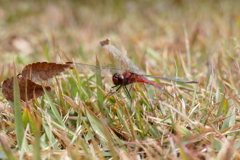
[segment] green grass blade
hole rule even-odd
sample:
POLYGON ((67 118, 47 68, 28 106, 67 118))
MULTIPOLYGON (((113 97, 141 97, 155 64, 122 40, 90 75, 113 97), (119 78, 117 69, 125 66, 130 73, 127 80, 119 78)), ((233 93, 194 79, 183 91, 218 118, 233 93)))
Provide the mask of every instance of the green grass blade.
POLYGON ((236 117, 234 108, 232 107, 233 108, 229 108, 229 109, 226 116, 228 118, 225 119, 221 128, 221 130, 223 130, 234 125, 236 122, 236 117))
POLYGON ((14 112, 15 124, 17 140, 18 144, 18 146, 19 150, 22 145, 24 132, 24 128, 22 118, 22 113, 20 97, 20 92, 19 87, 18 80, 16 76, 14 76, 14 112))
MULTIPOLYGON (((52 130, 51 132, 52 127, 51 124, 48 123, 49 117, 45 117, 44 119, 43 117, 43 128, 45 132, 44 136, 43 134, 41 138, 43 142, 46 141, 46 143, 45 147, 49 146, 50 147, 51 147, 56 150, 59 150, 59 147, 57 145, 57 141, 54 136, 52 130), (47 139, 47 140, 44 139, 48 138, 47 139)), ((43 116, 44 118, 44 113, 43 116)))
POLYGON ((41 125, 37 120, 36 118, 34 122, 33 120, 35 127, 34 133, 34 137, 33 152, 33 159, 35 160, 39 160, 41 159, 40 156, 41 147, 40 146, 41 140, 40 142, 41 132, 41 125))
MULTIPOLYGON (((104 96, 101 89, 102 87, 102 81, 101 72, 100 70, 96 70, 97 74, 96 72, 96 78, 97 90, 98 104, 99 107, 101 111, 102 114, 103 112, 103 102, 104 96)), ((100 66, 100 64, 96 55, 96 66, 100 66)))
POLYGON ((48 102, 55 117, 59 123, 63 126, 64 126, 64 124, 60 115, 57 109, 52 100, 49 96, 45 88, 43 87, 45 94, 45 96, 48 102))
POLYGON ((104 136, 104 131, 102 127, 102 125, 98 118, 93 114, 95 113, 93 113, 89 110, 87 110, 86 114, 91 125, 94 131, 99 135, 100 139, 105 141, 106 139, 105 134, 104 136))
POLYGON ((227 110, 229 106, 228 104, 228 100, 226 99, 225 95, 224 95, 222 100, 218 108, 217 116, 219 116, 223 113, 222 112, 227 110))
POLYGON ((24 160, 25 159, 24 154, 28 152, 29 151, 29 147, 27 139, 27 134, 29 130, 29 125, 27 125, 25 130, 24 133, 22 144, 20 151, 20 156, 19 160, 24 160))

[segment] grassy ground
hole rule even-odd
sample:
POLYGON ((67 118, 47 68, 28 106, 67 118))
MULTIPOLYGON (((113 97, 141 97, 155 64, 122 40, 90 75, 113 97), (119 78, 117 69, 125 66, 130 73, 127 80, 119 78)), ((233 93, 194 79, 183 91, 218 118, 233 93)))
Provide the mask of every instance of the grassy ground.
POLYGON ((42 61, 62 63, 72 61, 96 65, 98 60, 101 65, 113 65, 111 57, 103 51, 98 42, 109 37, 115 46, 126 51, 129 58, 140 68, 148 74, 164 76, 175 76, 200 81, 197 85, 178 84, 155 80, 162 85, 172 94, 176 94, 175 98, 168 97, 152 87, 147 85, 133 85, 131 92, 133 99, 132 104, 123 92, 106 97, 112 86, 111 75, 95 76, 93 72, 79 74, 75 71, 68 71, 48 82, 53 91, 29 103, 9 104, 1 94, 0 109, 0 122, 1 126, 0 135, 0 158, 11 159, 75 159, 199 159, 240 159, 239 109, 240 103, 240 79, 240 13, 239 8, 240 2, 235 0, 225 1, 193 1, 189 0, 153 1, 136 2, 132 1, 78 1, 49 1, 30 2, 10 1, 2 0, 0 8, 0 23, 1 81, 14 75, 13 61, 18 73, 26 64, 42 61), (10 105, 21 107, 22 117, 17 117, 10 105), (22 118, 24 126, 18 123, 22 118))

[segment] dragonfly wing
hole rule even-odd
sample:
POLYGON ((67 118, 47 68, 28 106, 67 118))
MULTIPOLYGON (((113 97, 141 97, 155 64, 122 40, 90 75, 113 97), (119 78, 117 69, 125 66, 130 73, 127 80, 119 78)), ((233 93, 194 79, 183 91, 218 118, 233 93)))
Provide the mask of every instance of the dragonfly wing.
POLYGON ((199 83, 196 81, 189 80, 187 79, 183 79, 179 77, 163 77, 159 76, 147 75, 140 75, 144 77, 149 77, 161 79, 165 80, 178 82, 187 83, 199 83))
POLYGON ((114 46, 110 44, 110 40, 108 39, 105 40, 100 42, 100 45, 110 54, 118 61, 122 64, 128 69, 136 73, 142 73, 142 72, 128 57, 122 52, 114 46))
POLYGON ((74 66, 76 66, 76 69, 81 73, 89 73, 94 72, 96 74, 100 74, 102 72, 106 73, 104 74, 109 74, 122 72, 125 71, 125 70, 113 67, 107 66, 98 66, 85 64, 81 63, 77 63, 67 62, 67 64, 71 64, 70 63, 74 66))

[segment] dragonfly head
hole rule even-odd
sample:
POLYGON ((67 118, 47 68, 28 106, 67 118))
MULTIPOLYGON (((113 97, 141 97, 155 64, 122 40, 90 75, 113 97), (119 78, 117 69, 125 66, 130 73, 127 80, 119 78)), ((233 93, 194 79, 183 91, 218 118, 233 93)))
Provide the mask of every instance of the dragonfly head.
POLYGON ((124 81, 124 76, 123 75, 119 73, 115 73, 112 78, 113 83, 116 85, 122 85, 124 81))

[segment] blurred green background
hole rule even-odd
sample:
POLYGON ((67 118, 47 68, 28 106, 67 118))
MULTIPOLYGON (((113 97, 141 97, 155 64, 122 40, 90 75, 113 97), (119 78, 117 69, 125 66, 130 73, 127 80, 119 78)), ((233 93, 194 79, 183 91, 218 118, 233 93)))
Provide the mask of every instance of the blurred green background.
MULTIPOLYGON (((47 53, 50 61, 59 61, 58 53, 63 52, 71 57, 82 61, 91 63, 94 58, 96 53, 99 53, 99 41, 109 37, 115 45, 123 47, 127 50, 130 57, 137 52, 141 51, 141 55, 146 57, 150 56, 149 61, 153 61, 154 64, 158 64, 155 57, 151 57, 151 50, 156 51, 160 59, 164 51, 171 55, 173 52, 186 53, 186 38, 188 39, 191 53, 196 59, 199 64, 204 64, 209 54, 213 54, 218 51, 219 47, 223 45, 234 45, 235 38, 239 38, 240 20, 239 5, 240 2, 235 0, 217 1, 165 0, 157 1, 153 0, 147 1, 114 1, 112 0, 100 1, 16 1, 2 0, 0 8, 0 50, 3 63, 12 63, 13 59, 17 57, 20 62, 25 64, 37 61, 45 61, 47 53)), ((100 55, 98 59, 105 61, 105 56, 100 55)), ((174 61, 172 56, 168 55, 171 60, 168 61, 174 61)))

